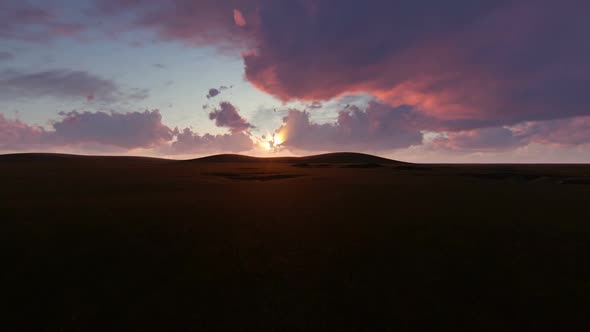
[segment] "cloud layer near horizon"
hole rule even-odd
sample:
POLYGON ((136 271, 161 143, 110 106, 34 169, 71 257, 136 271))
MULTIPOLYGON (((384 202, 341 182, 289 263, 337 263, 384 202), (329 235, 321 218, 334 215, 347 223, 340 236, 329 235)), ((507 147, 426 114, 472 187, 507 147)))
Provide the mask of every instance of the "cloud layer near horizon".
POLYGON ((453 128, 444 122, 440 122, 424 116, 409 106, 393 107, 387 104, 372 101, 364 111, 355 106, 341 110, 335 122, 318 124, 311 120, 311 112, 291 109, 283 120, 283 125, 275 132, 285 138, 284 147, 295 150, 316 151, 345 150, 349 149, 375 152, 397 150, 424 145, 430 149, 459 151, 464 153, 504 151, 514 149, 532 144, 538 144, 556 147, 570 147, 590 144, 590 116, 582 116, 564 119, 522 122, 511 126, 495 126, 464 130, 448 129, 438 132, 422 130, 429 127, 442 127, 453 128), (425 132, 436 136, 432 139, 425 140, 425 132))
POLYGON ((227 134, 215 135, 208 134, 200 135, 187 128, 183 129, 171 128, 162 123, 162 117, 159 110, 147 110, 143 112, 129 112, 125 113, 109 112, 60 112, 60 119, 52 121, 49 130, 39 126, 28 125, 18 120, 7 119, 0 113, 0 151, 43 151, 54 148, 75 147, 81 146, 94 151, 117 149, 127 151, 138 149, 152 149, 164 154, 197 154, 217 152, 238 152, 251 150, 254 146, 252 139, 246 134, 242 132, 232 132, 227 134))
POLYGON ((284 146, 293 149, 312 151, 347 150, 380 151, 398 149, 422 144, 423 136, 420 131, 407 125, 412 108, 402 107, 393 108, 389 106, 373 102, 365 111, 355 107, 340 111, 335 123, 316 124, 310 120, 310 113, 292 109, 283 120, 283 124, 276 133, 285 138, 284 146))

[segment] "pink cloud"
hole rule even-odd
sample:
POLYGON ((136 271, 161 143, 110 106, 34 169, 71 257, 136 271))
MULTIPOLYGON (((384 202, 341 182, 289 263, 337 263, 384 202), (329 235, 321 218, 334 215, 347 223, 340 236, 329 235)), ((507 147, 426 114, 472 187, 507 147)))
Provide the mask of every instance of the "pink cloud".
POLYGON ((548 121, 526 122, 515 126, 514 130, 520 135, 525 137, 532 142, 549 145, 564 146, 575 146, 590 143, 590 116, 583 116, 567 119, 563 119, 548 121))
POLYGON ((237 26, 242 27, 246 26, 247 23, 241 11, 234 9, 233 11, 234 21, 237 26))
POLYGON ((18 120, 12 120, 5 118, 3 114, 0 113, 0 150, 10 150, 25 146, 29 146, 41 143, 47 136, 47 132, 42 128, 28 125, 18 120))

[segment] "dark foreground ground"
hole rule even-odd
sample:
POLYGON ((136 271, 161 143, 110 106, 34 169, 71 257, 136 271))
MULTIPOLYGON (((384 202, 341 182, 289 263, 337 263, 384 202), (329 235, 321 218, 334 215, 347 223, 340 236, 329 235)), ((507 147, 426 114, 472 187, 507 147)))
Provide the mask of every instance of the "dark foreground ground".
POLYGON ((262 162, 242 157, 220 157, 197 161, 175 161, 135 158, 111 158, 46 155, 0 156, 0 294, 4 308, 0 312, 1 331, 361 331, 585 331, 590 327, 590 165, 418 165, 394 163, 359 155, 339 155, 301 160, 287 159, 262 162))

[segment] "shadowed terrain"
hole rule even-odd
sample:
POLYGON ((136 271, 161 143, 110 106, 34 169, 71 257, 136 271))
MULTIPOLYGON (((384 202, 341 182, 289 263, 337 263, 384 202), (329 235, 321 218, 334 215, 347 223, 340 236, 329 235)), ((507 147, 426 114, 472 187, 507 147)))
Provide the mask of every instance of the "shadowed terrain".
POLYGON ((257 158, 233 155, 222 155, 186 161, 125 157, 99 157, 41 154, 0 155, 0 243, 3 260, 0 276, 4 306, 2 324, 7 331, 301 331, 318 330, 366 331, 379 330, 410 331, 439 330, 470 331, 573 331, 590 324, 590 165, 430 165, 405 163, 363 154, 341 153, 297 158, 257 158))

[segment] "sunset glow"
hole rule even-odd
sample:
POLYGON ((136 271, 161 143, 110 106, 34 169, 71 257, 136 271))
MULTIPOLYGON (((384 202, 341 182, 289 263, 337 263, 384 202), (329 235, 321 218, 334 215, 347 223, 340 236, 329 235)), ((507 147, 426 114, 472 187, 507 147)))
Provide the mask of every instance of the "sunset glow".
MULTIPOLYGON (((280 133, 277 133, 270 135, 270 139, 262 140, 261 145, 264 149, 265 150, 269 152, 279 152, 283 143, 284 143, 284 139, 280 133)), ((269 136, 265 136, 266 139, 269 136)))

